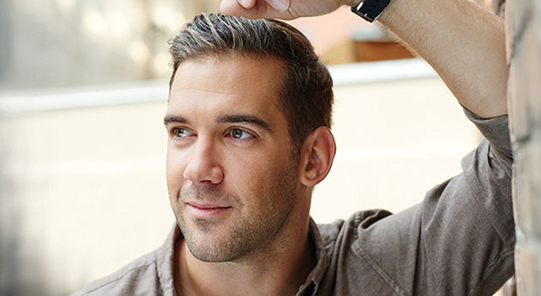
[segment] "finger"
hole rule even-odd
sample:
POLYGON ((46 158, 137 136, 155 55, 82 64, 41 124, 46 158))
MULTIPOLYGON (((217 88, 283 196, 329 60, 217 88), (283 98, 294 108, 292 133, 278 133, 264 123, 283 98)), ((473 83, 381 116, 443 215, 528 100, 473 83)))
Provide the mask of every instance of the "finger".
POLYGON ((246 8, 245 8, 236 1, 238 0, 222 0, 222 3, 220 3, 220 10, 223 14, 228 15, 239 15, 244 16, 246 8))
POLYGON ((254 17, 254 14, 258 11, 255 11, 254 6, 256 2, 257 1, 250 1, 254 3, 250 3, 246 8, 242 3, 241 5, 240 0, 222 0, 221 4, 220 5, 220 11, 224 14, 234 16, 232 15, 248 17, 250 16, 254 17))
POLYGON ((222 0, 220 6, 220 10, 223 14, 228 15, 241 16, 253 19, 258 18, 273 18, 290 19, 294 18, 289 11, 282 12, 276 9, 267 2, 263 0, 254 1, 254 5, 248 9, 244 7, 236 0, 222 0))
POLYGON ((255 4, 257 0, 237 0, 238 3, 243 7, 247 9, 248 9, 252 8, 255 4))
POLYGON ((273 7, 276 11, 280 12, 284 12, 288 10, 290 6, 290 0, 266 0, 267 3, 273 7))
POLYGON ((240 4, 240 6, 246 9, 250 9, 253 8, 258 1, 261 2, 265 1, 274 9, 278 12, 284 12, 288 10, 290 6, 291 2, 291 0, 223 0, 221 5, 232 6, 239 6, 234 4, 240 4))

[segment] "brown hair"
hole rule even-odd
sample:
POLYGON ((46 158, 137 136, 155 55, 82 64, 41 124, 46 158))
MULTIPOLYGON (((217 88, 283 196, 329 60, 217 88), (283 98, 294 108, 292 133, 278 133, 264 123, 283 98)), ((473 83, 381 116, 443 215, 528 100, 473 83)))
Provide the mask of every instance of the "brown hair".
POLYGON ((180 32, 170 43, 170 50, 173 60, 173 71, 170 82, 170 87, 180 63, 188 59, 194 59, 210 55, 233 54, 273 57, 283 61, 284 73, 280 93, 280 104, 287 120, 290 137, 296 154, 306 138, 312 131, 321 126, 330 127, 333 101, 332 79, 327 69, 316 55, 312 46, 306 37, 299 31, 293 27, 283 22, 269 19, 260 19, 254 20, 232 16, 226 16, 219 14, 200 14, 195 17, 192 22, 186 24, 180 32))

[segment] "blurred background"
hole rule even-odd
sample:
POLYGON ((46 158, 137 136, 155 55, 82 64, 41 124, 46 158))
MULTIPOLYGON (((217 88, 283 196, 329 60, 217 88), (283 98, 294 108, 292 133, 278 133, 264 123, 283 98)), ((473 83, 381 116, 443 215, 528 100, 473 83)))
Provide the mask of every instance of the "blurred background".
MULTIPOLYGON (((167 83, 170 73, 168 42, 185 22, 201 11, 218 12, 219 0, 92 0, 1 0, 0 8, 0 296, 65 295, 77 290, 90 281, 109 274, 136 258, 160 246, 174 222, 166 191, 165 166, 166 133, 162 123, 168 92, 167 83)), ((430 67, 420 59, 414 57, 377 25, 369 25, 345 8, 329 15, 290 22, 308 36, 323 60, 328 64, 334 79, 336 99, 333 130, 337 139, 338 151, 330 176, 316 188, 313 200, 312 215, 317 222, 325 223, 347 218, 355 211, 373 208, 384 208, 396 212, 420 202, 428 189, 460 172, 460 158, 476 146, 480 137, 473 125, 466 120, 459 105, 430 67)))

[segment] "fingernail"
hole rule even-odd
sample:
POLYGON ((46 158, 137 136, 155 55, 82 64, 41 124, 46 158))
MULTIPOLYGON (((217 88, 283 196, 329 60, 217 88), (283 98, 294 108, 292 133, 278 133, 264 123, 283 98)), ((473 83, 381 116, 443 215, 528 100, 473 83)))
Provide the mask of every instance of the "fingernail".
POLYGON ((250 0, 239 0, 239 2, 243 7, 248 8, 250 4, 250 0))
POLYGON ((277 10, 283 12, 289 10, 290 0, 273 0, 272 2, 272 6, 277 10))

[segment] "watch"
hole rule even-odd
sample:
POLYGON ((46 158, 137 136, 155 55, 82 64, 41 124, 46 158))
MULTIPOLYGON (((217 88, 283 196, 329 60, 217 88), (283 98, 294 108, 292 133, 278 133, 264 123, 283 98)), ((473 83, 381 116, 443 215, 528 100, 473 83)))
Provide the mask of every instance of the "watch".
POLYGON ((351 11, 364 19, 369 22, 373 22, 377 20, 383 11, 387 6, 390 2, 390 0, 365 0, 360 2, 357 6, 352 6, 351 11))

